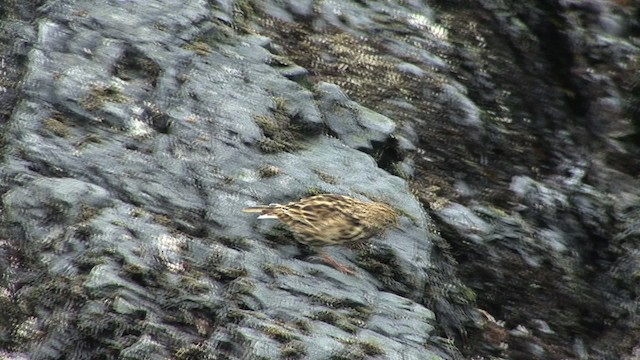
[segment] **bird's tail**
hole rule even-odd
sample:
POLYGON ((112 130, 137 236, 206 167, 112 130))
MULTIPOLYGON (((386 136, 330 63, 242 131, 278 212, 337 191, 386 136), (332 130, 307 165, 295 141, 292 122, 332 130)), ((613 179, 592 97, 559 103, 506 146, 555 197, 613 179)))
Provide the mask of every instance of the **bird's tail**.
POLYGON ((275 207, 271 205, 264 205, 262 206, 251 207, 245 208, 241 211, 243 212, 250 213, 261 213, 261 215, 257 217, 259 218, 257 219, 277 219, 277 217, 274 213, 275 207))
POLYGON ((244 208, 242 211, 242 212, 251 213, 262 213, 271 209, 273 209, 269 206, 265 206, 267 205, 263 206, 260 206, 244 208))

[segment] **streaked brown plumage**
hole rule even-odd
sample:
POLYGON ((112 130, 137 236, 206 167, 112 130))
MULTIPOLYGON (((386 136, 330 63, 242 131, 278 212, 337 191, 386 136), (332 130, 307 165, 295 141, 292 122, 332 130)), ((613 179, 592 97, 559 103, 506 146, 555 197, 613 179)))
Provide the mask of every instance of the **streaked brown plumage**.
POLYGON ((384 233, 389 227, 398 225, 398 215, 394 209, 384 203, 376 202, 366 202, 343 195, 323 194, 305 198, 285 205, 275 204, 246 208, 242 212, 254 212, 262 214, 257 219, 277 219, 285 223, 299 242, 316 248, 323 256, 325 260, 344 272, 353 273, 348 269, 326 255, 320 248, 324 246, 337 245, 364 240, 384 233))

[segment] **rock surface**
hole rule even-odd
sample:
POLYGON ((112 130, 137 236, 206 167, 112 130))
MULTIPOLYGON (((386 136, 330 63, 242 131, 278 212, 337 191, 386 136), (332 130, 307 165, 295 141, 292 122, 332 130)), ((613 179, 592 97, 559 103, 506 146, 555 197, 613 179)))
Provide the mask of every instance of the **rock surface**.
POLYGON ((626 2, 552 2, 545 8, 491 1, 461 1, 438 5, 415 1, 48 1, 8 3, 2 13, 0 95, 1 152, 0 277, 0 357, 20 359, 167 359, 298 359, 632 358, 638 352, 639 174, 637 119, 639 74, 637 5, 626 2), (353 277, 319 262, 312 252, 294 242, 285 228, 240 212, 245 206, 293 200, 316 193, 337 193, 389 203, 402 214, 399 228, 360 246, 327 248, 332 257, 356 269, 353 277))

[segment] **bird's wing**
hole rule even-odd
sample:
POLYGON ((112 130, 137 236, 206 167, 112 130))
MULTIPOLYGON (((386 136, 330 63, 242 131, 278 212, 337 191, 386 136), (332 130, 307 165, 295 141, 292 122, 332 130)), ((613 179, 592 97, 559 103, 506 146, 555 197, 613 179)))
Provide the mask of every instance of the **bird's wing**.
POLYGON ((301 232, 306 233, 311 236, 316 235, 326 240, 328 245, 339 242, 352 240, 360 236, 362 225, 359 219, 351 214, 350 212, 341 207, 336 207, 334 203, 317 202, 306 204, 301 204, 297 207, 301 215, 302 220, 308 227, 301 226, 301 232))

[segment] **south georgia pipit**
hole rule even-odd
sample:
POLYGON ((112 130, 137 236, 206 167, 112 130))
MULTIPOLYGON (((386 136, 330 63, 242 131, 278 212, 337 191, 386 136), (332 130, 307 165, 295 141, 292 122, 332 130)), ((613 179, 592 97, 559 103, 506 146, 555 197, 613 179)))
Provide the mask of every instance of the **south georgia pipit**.
POLYGON ((332 194, 321 194, 285 204, 274 204, 244 208, 242 212, 253 213, 259 213, 258 219, 276 219, 284 223, 292 233, 296 241, 314 248, 322 257, 324 261, 344 273, 354 274, 353 270, 341 264, 327 254, 322 248, 326 246, 341 245, 365 240, 382 234, 391 227, 398 226, 399 214, 388 205, 380 202, 365 202, 348 196, 332 194))

